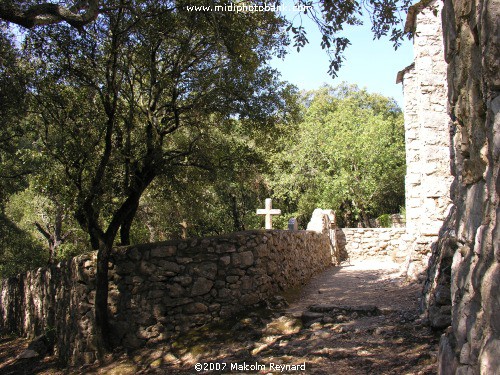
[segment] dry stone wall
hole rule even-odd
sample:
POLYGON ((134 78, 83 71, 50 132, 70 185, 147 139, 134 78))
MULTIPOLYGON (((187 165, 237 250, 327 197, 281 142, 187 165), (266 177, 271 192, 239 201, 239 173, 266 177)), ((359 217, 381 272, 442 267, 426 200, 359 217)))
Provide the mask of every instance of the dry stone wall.
POLYGON ((450 117, 453 121, 451 129, 452 143, 452 170, 454 177, 451 192, 454 206, 441 230, 437 246, 433 249, 425 291, 425 307, 431 323, 439 327, 450 325, 441 339, 439 351, 439 374, 500 374, 500 230, 499 226, 500 164, 500 0, 445 0, 442 14, 445 52, 445 57, 448 64, 448 105, 450 117))
POLYGON ((377 256, 389 256, 396 261, 403 262, 406 256, 407 244, 410 239, 406 233, 405 228, 339 228, 334 229, 337 240, 337 245, 346 251, 350 259, 362 259, 377 256))
POLYGON ((73 358, 78 362, 89 362, 94 359, 96 349, 93 342, 93 335, 94 331, 92 306, 93 308, 95 258, 92 253, 59 263, 57 266, 30 271, 13 278, 1 280, 0 303, 0 330, 6 332, 14 332, 32 338, 51 331, 57 339, 55 354, 59 356, 62 362, 73 363, 73 358))
MULTIPOLYGON (((382 257, 389 256, 393 261, 401 263, 406 261, 408 250, 408 244, 412 242, 413 238, 407 232, 405 227, 379 228, 338 228, 336 224, 335 211, 328 209, 324 209, 316 208, 313 213, 307 228, 318 233, 329 235, 331 244, 334 263, 338 265, 347 260, 364 259, 371 257, 382 257)), ((402 224, 400 217, 396 225, 402 224)))
MULTIPOLYGON (((109 305, 113 344, 133 349, 166 341, 197 326, 227 318, 283 291, 303 284, 317 272, 332 264, 329 235, 306 231, 284 231, 270 230, 242 232, 220 237, 181 240, 115 249, 111 257, 109 305)), ((19 277, 1 281, 0 328, 33 337, 47 330, 56 330, 56 351, 62 360, 71 363, 92 362, 95 358, 93 314, 95 262, 95 253, 75 258, 51 268, 29 272, 19 277)))

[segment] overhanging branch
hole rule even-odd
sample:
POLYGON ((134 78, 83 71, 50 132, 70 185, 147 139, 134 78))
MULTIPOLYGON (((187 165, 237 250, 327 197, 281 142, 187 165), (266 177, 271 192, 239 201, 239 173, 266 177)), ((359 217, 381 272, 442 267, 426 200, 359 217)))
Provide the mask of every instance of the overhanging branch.
POLYGON ((79 29, 96 19, 99 13, 99 0, 86 0, 82 1, 78 1, 72 6, 68 8, 58 4, 46 3, 33 5, 24 10, 12 3, 0 2, 0 19, 28 28, 65 22, 74 27, 79 29))

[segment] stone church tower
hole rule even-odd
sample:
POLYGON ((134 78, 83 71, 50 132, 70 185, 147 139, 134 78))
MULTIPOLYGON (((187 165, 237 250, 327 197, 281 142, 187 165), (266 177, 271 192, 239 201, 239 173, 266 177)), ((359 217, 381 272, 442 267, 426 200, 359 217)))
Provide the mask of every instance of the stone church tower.
POLYGON ((450 170, 450 146, 449 117, 446 106, 447 100, 447 65, 444 59, 443 35, 440 15, 443 1, 423 1, 413 7, 407 18, 406 30, 415 30, 414 45, 414 63, 398 73, 397 83, 402 82, 404 94, 404 109, 406 152, 406 163, 407 167, 405 181, 407 238, 409 239, 411 252, 409 262, 408 275, 414 277, 427 267, 431 246, 438 238, 439 231, 448 213, 451 204, 450 195, 450 187, 453 180, 450 170))

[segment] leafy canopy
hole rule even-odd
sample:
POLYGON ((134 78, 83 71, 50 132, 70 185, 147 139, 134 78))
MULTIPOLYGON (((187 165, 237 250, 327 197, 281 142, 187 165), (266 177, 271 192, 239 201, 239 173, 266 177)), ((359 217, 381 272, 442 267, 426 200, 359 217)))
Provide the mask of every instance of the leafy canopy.
POLYGON ((289 142, 289 149, 275 156, 274 163, 273 187, 276 195, 293 207, 295 205, 299 215, 309 215, 315 207, 322 207, 336 210, 344 220, 343 225, 351 225, 359 220, 367 226, 369 217, 376 217, 384 213, 396 213, 404 201, 404 184, 405 162, 404 131, 402 113, 394 101, 377 94, 371 94, 354 86, 341 85, 335 88, 327 86, 315 91, 308 92, 303 96, 304 116, 295 138, 289 142))
MULTIPOLYGON (((300 49, 308 42, 306 30, 302 23, 303 17, 308 17, 316 23, 322 35, 321 47, 327 51, 330 58, 330 66, 329 73, 335 77, 342 63, 344 51, 350 43, 349 39, 341 35, 344 25, 361 25, 362 14, 368 14, 371 22, 374 38, 389 36, 396 49, 403 38, 411 35, 412 30, 403 27, 403 19, 415 0, 298 0, 295 4, 303 6, 303 12, 287 20, 286 30, 291 31, 295 48, 300 49)), ((30 0, 3 0, 0 4, 0 19, 28 28, 61 23, 68 24, 80 31, 98 19, 98 15, 108 15, 118 9, 125 9, 130 12, 139 12, 145 8, 143 1, 131 0, 110 1, 104 0, 64 0, 55 2, 30 0)), ((193 0, 188 2, 182 1, 169 1, 169 8, 179 11, 185 10, 186 6, 198 5, 209 6, 239 3, 239 1, 205 1, 193 0)), ((217 18, 221 15, 213 10, 206 11, 205 15, 217 18)), ((260 0, 251 2, 256 5, 267 5, 267 1, 260 0)), ((285 0, 276 0, 275 5, 290 5, 285 0)), ((282 12, 277 17, 283 18, 287 15, 282 12)))

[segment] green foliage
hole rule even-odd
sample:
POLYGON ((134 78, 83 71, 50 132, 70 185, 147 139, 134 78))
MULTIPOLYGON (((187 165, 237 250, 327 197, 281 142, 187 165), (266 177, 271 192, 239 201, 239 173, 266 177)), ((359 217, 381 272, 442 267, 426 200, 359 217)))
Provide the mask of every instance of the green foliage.
POLYGON ((45 248, 48 255, 48 240, 45 235, 50 235, 54 237, 58 236, 62 243, 56 245, 54 257, 53 261, 65 259, 69 256, 77 255, 89 250, 88 241, 87 237, 67 212, 61 212, 61 206, 55 199, 51 199, 50 195, 38 192, 34 182, 29 187, 24 190, 10 196, 5 208, 5 212, 6 218, 16 223, 16 226, 19 230, 19 235, 27 238, 36 245, 40 249, 45 248), (56 224, 58 217, 61 222, 56 224), (41 228, 37 229, 36 223, 41 228), (44 235, 41 230, 46 231, 44 235), (61 233, 56 233, 58 229, 61 233))
MULTIPOLYGON (((216 189, 218 204, 236 201, 233 205, 238 213, 234 215, 235 227, 244 228, 238 216, 245 215, 247 198, 240 193, 242 184, 237 177, 243 173, 243 165, 249 161, 251 151, 242 138, 259 129, 272 129, 282 115, 287 90, 267 64, 272 52, 283 47, 284 40, 279 31, 284 22, 270 12, 254 14, 250 17, 231 13, 210 15, 186 11, 182 2, 176 4, 178 11, 173 12, 173 3, 145 1, 141 9, 117 9, 96 21, 84 35, 60 26, 31 34, 26 41, 26 50, 33 55, 34 70, 39 73, 34 81, 33 102, 34 121, 38 132, 37 146, 49 167, 38 178, 47 191, 59 191, 58 198, 64 206, 73 209, 79 223, 91 236, 96 247, 100 236, 104 243, 112 243, 119 229, 124 233, 138 209, 140 198, 157 177, 166 185, 162 196, 173 204, 177 198, 165 194, 179 195, 197 191, 199 168, 236 183, 221 184, 216 189), (231 124, 236 117, 245 126, 247 134, 238 134, 238 129, 231 124), (182 168, 189 168, 193 176, 186 176, 182 168), (190 186, 178 194, 178 186, 190 186)), ((136 228, 133 235, 139 240, 147 236, 147 230, 136 228)), ((121 242, 129 242, 125 234, 121 242)))
MULTIPOLYGON (((374 38, 378 38, 389 35, 396 49, 400 44, 402 39, 406 36, 411 36, 414 30, 403 30, 404 17, 414 0, 362 0, 358 1, 348 0, 331 1, 319 0, 298 0, 295 5, 301 5, 304 10, 300 13, 296 14, 283 25, 287 32, 291 32, 294 47, 299 50, 308 43, 307 32, 303 25, 303 18, 308 17, 317 25, 322 35, 321 47, 326 50, 330 57, 330 73, 335 77, 344 59, 343 53, 351 42, 341 34, 345 25, 362 25, 362 16, 367 14, 371 21, 374 38)), ((212 2, 192 0, 186 1, 156 1, 152 3, 148 1, 128 2, 120 9, 120 4, 115 4, 111 7, 103 6, 104 0, 90 0, 77 2, 61 0, 57 1, 57 7, 45 6, 36 6, 40 2, 33 0, 4 0, 0 5, 0 19, 15 23, 27 28, 43 25, 51 25, 65 22, 81 31, 84 26, 92 27, 92 21, 108 16, 116 9, 127 10, 134 16, 141 14, 141 10, 146 9, 148 17, 155 14, 151 5, 157 4, 156 12, 180 13, 186 10, 186 6, 201 6, 219 5, 219 2, 212 2)), ((209 12, 211 20, 221 23, 220 34, 222 38, 230 30, 236 30, 242 23, 232 24, 230 29, 217 18, 218 14, 214 12, 209 12)), ((236 50, 243 45, 238 45, 239 39, 227 42, 228 47, 236 50)), ((254 0, 251 5, 260 6, 269 5, 265 0, 254 0)), ((275 16, 274 12, 258 12, 265 15, 272 20, 275 16)), ((290 5, 283 1, 276 1, 273 5, 290 5)), ((201 18, 206 18, 206 12, 191 12, 201 14, 201 18)), ((225 18, 231 18, 231 12, 226 12, 225 18)), ((286 11, 279 16, 287 16, 286 11)), ((286 33, 281 33, 286 40, 286 33)), ((282 49, 278 55, 284 54, 282 49)), ((424 1, 425 6, 430 1, 424 1)), ((46 4, 51 4, 50 0, 46 4)))
POLYGON ((275 195, 295 211, 308 217, 317 206, 337 210, 342 225, 352 225, 356 222, 362 222, 368 227, 369 217, 376 217, 383 213, 396 212, 404 201, 404 178, 405 164, 404 131, 402 115, 395 102, 380 95, 368 93, 353 86, 342 85, 336 88, 326 87, 316 91, 304 93, 304 118, 296 135, 289 143, 290 148, 273 157, 272 185, 275 195))
POLYGON ((406 222, 406 205, 405 207, 404 205, 400 207, 400 214, 402 218, 403 222, 406 222))
MULTIPOLYGON (((217 126, 210 127, 197 150, 197 154, 192 156, 204 161, 204 168, 187 167, 177 168, 167 175, 162 176, 151 185, 142 197, 137 216, 132 229, 132 243, 139 242, 162 240, 179 237, 181 233, 180 221, 187 220, 189 236, 206 236, 263 227, 262 218, 255 215, 255 209, 263 203, 270 193, 264 174, 269 170, 268 156, 281 146, 281 142, 291 134, 295 124, 297 113, 297 97, 293 88, 289 87, 281 92, 284 99, 282 114, 278 118, 274 118, 271 132, 260 123, 255 123, 248 119, 242 120, 230 119, 218 122, 217 126)), ((276 222, 275 228, 283 226, 276 222)))
POLYGON ((23 121, 27 108, 26 98, 28 75, 26 67, 21 61, 19 52, 15 49, 14 36, 0 23, 0 210, 3 210, 3 206, 8 196, 26 185, 26 176, 32 168, 26 163, 26 150, 30 145, 24 136, 30 131, 30 127, 23 121))
MULTIPOLYGON (((231 13, 209 15, 185 11, 185 2, 142 1, 137 8, 112 8, 81 33, 62 24, 27 34, 24 40, 23 59, 32 75, 29 86, 20 86, 22 95, 28 94, 29 116, 20 112, 18 117, 23 132, 29 157, 22 160, 30 166, 29 189, 26 182, 7 194, 9 220, 15 219, 24 235, 39 246, 56 248, 56 258, 78 253, 89 247, 82 244, 89 234, 94 249, 100 243, 113 244, 119 229, 122 233, 121 242, 141 242, 172 237, 179 233, 178 223, 186 218, 197 236, 255 227, 259 219, 254 214, 256 200, 266 195, 267 188, 261 174, 267 166, 259 141, 269 150, 279 135, 287 134, 279 128, 291 120, 297 110, 288 106, 294 90, 278 81, 277 74, 267 64, 273 53, 281 53, 287 39, 280 31, 284 21, 269 11, 247 15, 231 13), (128 226, 137 213, 138 217, 129 233, 128 226)), ((20 54, 11 44, 10 48, 12 71, 19 66, 20 54)), ((22 148, 12 141, 9 146, 17 154, 22 148)), ((4 86, 8 93, 9 81, 4 86)))
POLYGON ((385 228, 389 228, 392 226, 392 222, 391 218, 389 214, 382 214, 384 215, 380 215, 377 219, 379 223, 380 227, 385 228))
POLYGON ((48 253, 31 234, 20 229, 17 225, 4 215, 0 213, 0 278, 10 277, 29 269, 40 267, 47 264, 48 257, 48 253))

